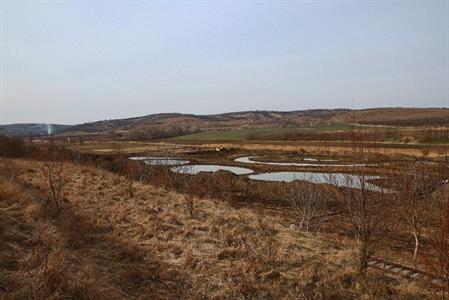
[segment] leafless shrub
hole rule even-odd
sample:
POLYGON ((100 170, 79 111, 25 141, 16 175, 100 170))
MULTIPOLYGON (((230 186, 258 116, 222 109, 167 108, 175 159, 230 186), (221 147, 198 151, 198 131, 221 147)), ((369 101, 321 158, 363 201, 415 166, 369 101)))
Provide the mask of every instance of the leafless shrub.
POLYGON ((3 160, 1 161, 0 162, 0 175, 4 177, 5 179, 14 181, 15 180, 17 179, 19 175, 18 168, 14 165, 13 161, 9 160, 3 160))
POLYGON ((26 148, 24 143, 22 139, 14 137, 10 137, 2 136, 0 134, 0 156, 11 157, 19 157, 24 156, 26 152, 26 148))
POLYGON ((51 161, 45 161, 43 170, 46 178, 47 179, 48 189, 51 198, 58 211, 60 208, 60 204, 64 197, 64 188, 67 183, 67 179, 64 175, 63 170, 64 167, 62 163, 53 160, 51 161))
POLYGON ((79 151, 76 151, 72 152, 72 159, 75 164, 80 164, 82 160, 81 152, 79 151))
POLYGON ((318 228, 320 221, 319 217, 322 212, 323 208, 323 196, 321 188, 317 185, 298 181, 294 181, 291 187, 289 196, 291 205, 294 211, 299 222, 299 230, 304 230, 308 232, 310 230, 314 230, 318 228))
POLYGON ((277 231, 276 230, 273 223, 266 219, 258 219, 258 228, 259 230, 258 235, 260 236, 262 243, 260 244, 260 248, 262 256, 267 263, 272 266, 276 261, 279 248, 279 244, 276 238, 277 231))
POLYGON ((180 173, 182 184, 182 188, 184 193, 184 197, 187 211, 188 211, 190 218, 194 218, 195 207, 194 198, 191 192, 192 185, 193 179, 191 175, 189 174, 193 171, 191 166, 180 166, 182 167, 178 167, 178 171, 180 171, 181 175, 180 173))
POLYGON ((137 168, 138 168, 135 162, 127 160, 124 165, 122 172, 125 177, 125 190, 131 199, 132 198, 134 197, 133 184, 134 186, 135 177, 137 173, 137 168))
POLYGON ((189 214, 190 218, 194 218, 194 209, 195 211, 194 199, 192 195, 186 193, 185 198, 187 210, 189 214))
POLYGON ((143 163, 139 163, 138 170, 139 177, 139 181, 143 183, 151 181, 150 180, 150 179, 154 172, 154 165, 146 163, 147 162, 141 162, 143 163))

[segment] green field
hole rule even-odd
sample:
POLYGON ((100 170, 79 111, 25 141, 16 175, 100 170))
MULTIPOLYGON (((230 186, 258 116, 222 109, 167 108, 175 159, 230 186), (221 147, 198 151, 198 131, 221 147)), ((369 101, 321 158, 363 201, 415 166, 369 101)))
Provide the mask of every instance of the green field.
POLYGON ((268 132, 272 133, 274 132, 278 132, 279 129, 259 128, 261 129, 239 129, 217 130, 205 131, 197 133, 187 135, 179 136, 172 139, 176 140, 245 140, 249 134, 254 133, 261 133, 268 132))
POLYGON ((243 140, 247 139, 252 135, 262 136, 269 135, 275 135, 290 132, 322 132, 331 131, 348 130, 351 125, 341 124, 335 125, 322 125, 311 127, 290 127, 252 128, 230 129, 216 130, 212 130, 186 135, 175 137, 171 140, 186 140, 184 141, 193 140, 206 140, 210 141, 215 140, 219 141, 222 140, 243 140))

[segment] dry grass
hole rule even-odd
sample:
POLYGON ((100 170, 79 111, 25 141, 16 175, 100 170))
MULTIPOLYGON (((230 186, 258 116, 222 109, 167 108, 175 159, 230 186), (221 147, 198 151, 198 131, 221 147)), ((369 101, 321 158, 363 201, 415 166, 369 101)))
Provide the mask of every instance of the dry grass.
POLYGON ((422 288, 403 283, 396 288, 398 281, 378 274, 371 274, 369 282, 361 282, 355 274, 353 244, 350 240, 336 241, 330 235, 302 233, 291 229, 277 216, 266 216, 266 211, 247 208, 236 209, 226 203, 207 199, 195 199, 194 219, 189 216, 183 195, 136 183, 132 199, 124 190, 125 178, 94 168, 65 163, 63 174, 68 181, 63 190, 67 201, 63 202, 59 214, 48 200, 46 179, 43 172, 43 163, 20 160, 10 161, 0 160, 0 170, 15 170, 17 176, 0 175, 0 288, 0 295, 6 299, 56 299, 61 298, 94 299, 110 298, 177 299, 182 298, 203 299, 357 299, 361 297, 419 299, 427 296, 422 288))
MULTIPOLYGON (((178 155, 204 150, 214 150, 221 147, 246 151, 265 151, 290 152, 305 151, 312 154, 323 155, 343 155, 351 152, 351 144, 343 141, 331 142, 284 141, 286 142, 279 141, 237 142, 224 141, 218 144, 216 141, 168 142, 144 142, 122 141, 88 141, 80 145, 73 143, 72 144, 57 142, 61 145, 76 152, 113 155, 122 154, 149 153, 162 153, 167 150, 178 155)), ((425 152, 431 157, 443 157, 445 154, 445 147, 441 145, 435 145, 428 147, 425 145, 418 145, 395 143, 378 143, 376 147, 373 151, 380 154, 387 155, 403 155, 419 157, 425 152)))

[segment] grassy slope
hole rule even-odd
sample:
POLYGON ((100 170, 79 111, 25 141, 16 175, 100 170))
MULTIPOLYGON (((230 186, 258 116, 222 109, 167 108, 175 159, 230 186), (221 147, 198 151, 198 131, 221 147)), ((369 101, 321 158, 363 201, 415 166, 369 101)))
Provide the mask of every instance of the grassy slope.
MULTIPOLYGON (((196 200, 195 219, 189 218, 185 206, 184 196, 136 183, 134 197, 130 199, 124 189, 124 178, 94 168, 65 164, 63 176, 69 180, 64 192, 66 199, 59 215, 47 199, 46 182, 42 173, 43 163, 19 160, 12 161, 0 160, 2 174, 0 179, 0 292, 4 297, 47 299, 69 297, 80 299, 142 298, 155 299, 195 298, 222 299, 250 298, 269 299, 277 298, 296 299, 321 297, 339 299, 357 299, 362 295, 351 266, 354 259, 351 241, 334 241, 323 234, 305 234, 289 229, 285 221, 275 215, 267 216, 267 212, 250 209, 235 209, 225 203, 208 200, 196 200), (18 179, 4 179, 14 173, 18 174, 18 179)), ((420 292, 401 285, 396 286, 391 282, 379 292, 378 298, 387 297, 387 289, 396 296, 420 292)))
POLYGON ((409 122, 420 121, 414 125, 424 125, 436 119, 446 120, 446 125, 449 120, 449 109, 445 108, 376 108, 374 109, 364 109, 343 113, 332 118, 332 121, 337 122, 352 123, 352 122, 368 124, 397 124, 403 122, 409 122))

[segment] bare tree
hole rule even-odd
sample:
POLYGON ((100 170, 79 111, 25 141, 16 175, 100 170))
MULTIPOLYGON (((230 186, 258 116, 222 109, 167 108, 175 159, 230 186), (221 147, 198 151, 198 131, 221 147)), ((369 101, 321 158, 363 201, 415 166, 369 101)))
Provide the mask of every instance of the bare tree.
POLYGON ((385 236, 386 232, 392 225, 387 223, 387 213, 388 209, 384 206, 388 203, 385 191, 381 186, 375 191, 371 190, 368 180, 372 178, 367 172, 365 165, 372 156, 376 146, 375 143, 364 143, 363 132, 356 132, 353 127, 350 132, 352 145, 352 149, 349 154, 352 159, 352 165, 353 171, 357 174, 345 174, 342 178, 330 176, 330 183, 340 186, 337 191, 337 196, 345 206, 348 219, 352 227, 354 235, 359 244, 359 260, 358 265, 359 273, 365 278, 369 261, 379 243, 385 236))
POLYGON ((432 180, 430 174, 431 172, 424 161, 419 161, 410 165, 405 172, 401 172, 395 176, 397 192, 395 195, 397 199, 396 203, 400 209, 404 222, 410 230, 414 238, 415 243, 413 255, 413 261, 416 261, 420 245, 423 228, 427 223, 429 219, 430 207, 432 200, 431 194, 432 190, 432 180))
MULTIPOLYGON (((292 184, 289 197, 292 208, 293 208, 299 222, 299 230, 303 229, 307 231, 316 229, 320 222, 319 217, 322 212, 323 208, 323 197, 322 188, 315 184, 307 183, 300 181, 295 180, 292 184)), ((311 181, 313 182, 313 178, 311 181)))

